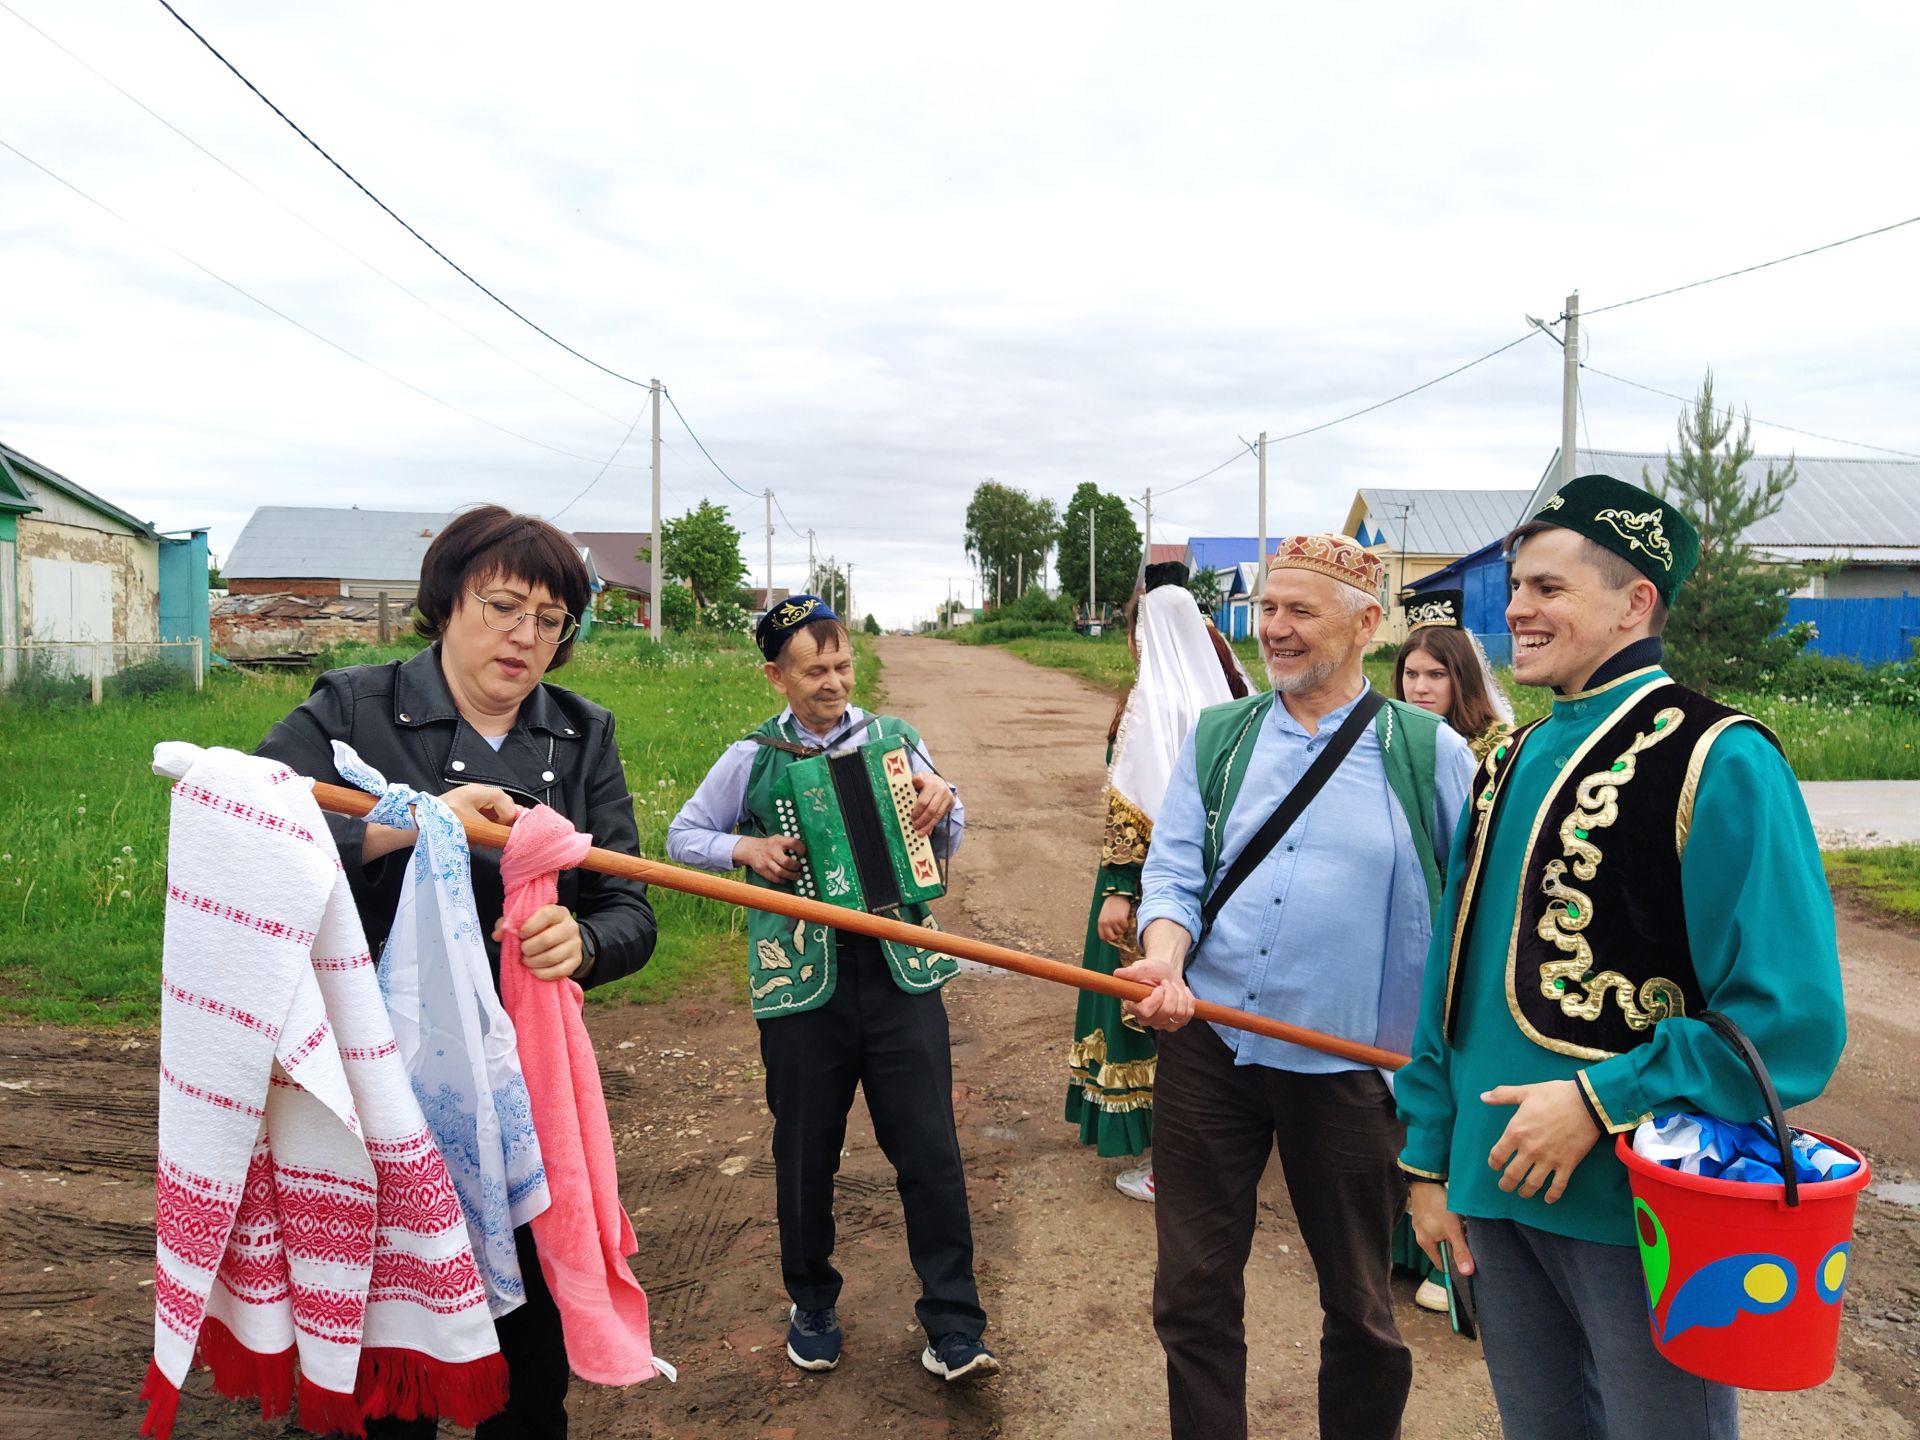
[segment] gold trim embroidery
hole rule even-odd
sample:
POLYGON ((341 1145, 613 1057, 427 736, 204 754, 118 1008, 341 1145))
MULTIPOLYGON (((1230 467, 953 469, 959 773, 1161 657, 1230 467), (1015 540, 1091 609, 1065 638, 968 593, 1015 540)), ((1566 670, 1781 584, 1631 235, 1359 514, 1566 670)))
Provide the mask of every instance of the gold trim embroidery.
POLYGON ((1504 721, 1496 719, 1467 743, 1476 760, 1483 761, 1501 744, 1510 739, 1515 727, 1504 721))
POLYGON ((1115 1063, 1107 1061, 1107 1045, 1104 1030, 1096 1027, 1084 1040, 1075 1040, 1070 1047, 1069 1065, 1072 1082, 1080 1085, 1086 1101, 1108 1111, 1116 1112, 1150 1108, 1157 1061, 1156 1055, 1131 1061, 1115 1063))
MULTIPOLYGON (((1509 1011, 1517 1027, 1530 1041, 1554 1052, 1581 1059, 1596 1060, 1610 1058, 1615 1052, 1588 1046, 1582 1046, 1544 1036, 1531 1025, 1520 1008, 1515 987, 1518 965, 1518 945, 1523 905, 1515 904, 1506 960, 1506 995, 1509 1011)), ((1625 696, 1577 748, 1559 774, 1563 775, 1580 767, 1597 744, 1608 735, 1630 709, 1661 686, 1674 683, 1664 677, 1625 696)), ((1541 830, 1560 786, 1551 784, 1532 823, 1522 855, 1529 858, 1536 852, 1541 830)), ((1609 690, 1633 678, 1631 674, 1589 693, 1609 690)), ((1658 673, 1657 667, 1635 674, 1658 673)), ((1575 973, 1580 974, 1588 967, 1582 966, 1575 973)))
POLYGON ((1511 773, 1519 748, 1540 723, 1536 721, 1523 728, 1512 737, 1503 769, 1497 749, 1486 757, 1476 771, 1476 789, 1471 801, 1476 813, 1468 874, 1457 901, 1443 1008, 1443 1033, 1450 1031, 1456 984, 1467 920, 1472 912, 1480 878, 1480 873, 1490 840, 1490 815, 1506 776, 1511 773))
POLYGON ((1747 723, 1755 725, 1778 747, 1779 742, 1763 724, 1753 717, 1741 713, 1725 717, 1706 730, 1695 745, 1682 786, 1676 815, 1675 834, 1676 857, 1684 858, 1690 832, 1699 783, 1710 748, 1727 729, 1736 724, 1747 723))
POLYGON ((1150 842, 1152 822, 1139 807, 1109 786, 1106 793, 1107 815, 1101 854, 1101 863, 1111 866, 1132 866, 1144 864, 1150 842))
POLYGON ((1582 1070, 1576 1073, 1577 1080, 1608 1134, 1618 1134, 1636 1128, 1641 1120, 1651 1118, 1651 1114, 1620 1123, 1615 1123, 1599 1098, 1586 1071, 1582 1070))
POLYGON ((1538 970, 1541 997, 1557 1002, 1566 1016, 1591 1021, 1599 1017, 1611 992, 1631 1030, 1640 1031, 1685 1009, 1679 987, 1664 977, 1654 976, 1637 989, 1617 970, 1594 973, 1594 954, 1583 933, 1595 915, 1591 897, 1562 880, 1569 870, 1583 883, 1593 881, 1604 854, 1592 837, 1618 820, 1618 792, 1637 776, 1637 756, 1672 736, 1685 722, 1683 710, 1669 706, 1655 713, 1650 729, 1638 733, 1630 746, 1606 769, 1585 776, 1576 787, 1574 808, 1562 820, 1558 834, 1564 855, 1546 863, 1541 889, 1550 898, 1535 933, 1570 958, 1543 963, 1538 970))
POLYGON ((1632 671, 1595 687, 1565 694, 1559 694, 1554 697, 1556 702, 1571 702, 1589 699, 1603 694, 1620 686, 1661 672, 1661 666, 1655 664, 1632 671))
POLYGON ((1607 524, 1630 547, 1643 553, 1670 572, 1674 556, 1663 529, 1664 510, 1657 508, 1638 514, 1615 508, 1602 509, 1595 513, 1595 521, 1607 524))
POLYGON ((1423 1170, 1408 1164, 1403 1160, 1397 1160, 1398 1167, 1404 1172, 1419 1179, 1443 1184, 1447 1182, 1448 1177, 1443 1174, 1423 1170))

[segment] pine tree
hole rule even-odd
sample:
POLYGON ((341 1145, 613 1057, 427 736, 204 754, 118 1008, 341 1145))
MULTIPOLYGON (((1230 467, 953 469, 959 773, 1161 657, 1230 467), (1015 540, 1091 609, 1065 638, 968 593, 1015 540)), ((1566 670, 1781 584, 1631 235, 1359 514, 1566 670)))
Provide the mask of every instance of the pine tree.
POLYGON ((1679 456, 1668 453, 1663 476, 1656 480, 1643 468, 1648 487, 1685 513, 1700 533, 1700 564, 1674 600, 1666 628, 1667 670, 1683 683, 1710 693, 1745 688, 1796 654, 1803 640, 1779 632, 1786 615, 1786 595, 1806 582, 1805 568, 1759 562, 1744 537, 1753 525, 1777 513, 1798 476, 1792 455, 1779 470, 1769 463, 1762 478, 1742 473, 1753 456, 1750 417, 1743 416, 1735 436, 1733 412, 1716 406, 1710 369, 1694 402, 1678 421, 1679 456))

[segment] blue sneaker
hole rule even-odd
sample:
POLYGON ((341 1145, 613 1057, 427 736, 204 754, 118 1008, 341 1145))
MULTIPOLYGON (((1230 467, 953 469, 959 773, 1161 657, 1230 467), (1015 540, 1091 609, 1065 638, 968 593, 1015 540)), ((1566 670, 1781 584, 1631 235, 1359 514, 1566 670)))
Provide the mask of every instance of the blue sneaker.
POLYGON ((942 1336, 928 1345, 921 1358, 923 1368, 951 1383, 969 1375, 986 1375, 998 1372, 1000 1362, 975 1338, 956 1332, 942 1336))
POLYGON ((834 1369, 840 1361, 842 1346, 842 1333, 835 1308, 802 1311, 795 1306, 790 1309, 790 1321, 786 1351, 789 1360, 797 1367, 807 1371, 822 1372, 834 1369))

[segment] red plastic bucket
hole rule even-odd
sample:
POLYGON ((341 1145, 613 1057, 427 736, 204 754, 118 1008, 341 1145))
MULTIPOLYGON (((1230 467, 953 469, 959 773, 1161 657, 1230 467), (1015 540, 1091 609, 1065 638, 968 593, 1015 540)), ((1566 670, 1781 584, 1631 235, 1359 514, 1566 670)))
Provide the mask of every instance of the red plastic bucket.
POLYGON ((1858 1193, 1870 1180, 1869 1166, 1857 1150, 1826 1136, 1817 1137, 1861 1166, 1845 1178, 1797 1186, 1797 1204, 1789 1204, 1786 1185, 1752 1184, 1691 1175, 1659 1165, 1633 1152, 1629 1133, 1617 1140, 1617 1153, 1628 1169, 1655 1346, 1668 1360, 1694 1375, 1729 1385, 1766 1391, 1814 1388, 1829 1378, 1835 1366, 1843 1296, 1851 1268, 1852 1227, 1858 1193))

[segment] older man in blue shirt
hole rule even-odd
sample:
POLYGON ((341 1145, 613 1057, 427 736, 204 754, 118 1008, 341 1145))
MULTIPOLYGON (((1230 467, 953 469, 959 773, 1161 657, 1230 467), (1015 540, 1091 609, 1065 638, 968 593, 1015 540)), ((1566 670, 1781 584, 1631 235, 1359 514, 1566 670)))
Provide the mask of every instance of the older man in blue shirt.
POLYGON ((1361 659, 1381 620, 1379 560, 1347 536, 1311 535, 1282 542, 1261 598, 1261 645, 1273 692, 1207 711, 1176 764, 1143 875, 1142 961, 1117 972, 1155 987, 1129 1011, 1163 1032, 1155 1094, 1158 1262, 1153 1318, 1167 1357, 1172 1436, 1225 1440, 1246 1435, 1244 1277, 1256 1219, 1256 1187, 1276 1143, 1301 1234, 1317 1270, 1324 1318, 1319 1381, 1320 1434, 1344 1440, 1387 1440, 1397 1435, 1411 1379, 1411 1357, 1392 1320, 1388 1237, 1405 1200, 1393 1096, 1382 1072, 1320 1052, 1212 1025, 1185 1028, 1196 996, 1404 1053, 1409 1047, 1446 852, 1472 784, 1473 761, 1466 743, 1429 713, 1387 700, 1294 822, 1204 927, 1202 909, 1220 879, 1364 700, 1372 708, 1361 659))

